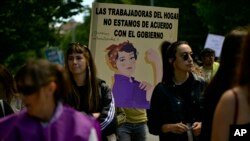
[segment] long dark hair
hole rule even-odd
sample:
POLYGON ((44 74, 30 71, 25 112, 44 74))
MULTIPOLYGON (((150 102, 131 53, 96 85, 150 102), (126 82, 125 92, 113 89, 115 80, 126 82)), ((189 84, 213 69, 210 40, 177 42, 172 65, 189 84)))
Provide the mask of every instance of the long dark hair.
POLYGON ((164 71, 166 68, 166 64, 167 66, 168 62, 166 58, 167 51, 169 47, 171 44, 169 41, 163 41, 160 47, 162 59, 163 68, 163 72, 162 81, 166 80, 166 74, 167 76, 166 71, 164 71))
POLYGON ((220 65, 215 75, 211 80, 207 87, 205 88, 204 95, 204 106, 203 119, 204 117, 203 123, 203 127, 201 131, 201 140, 210 140, 210 136, 212 128, 212 121, 215 109, 220 98, 225 91, 233 87, 233 86, 236 82, 236 69, 238 65, 239 61, 240 52, 242 47, 243 42, 247 34, 247 30, 243 27, 238 27, 234 29, 233 29, 228 33, 226 35, 223 44, 220 56, 220 65))
POLYGON ((239 85, 247 85, 248 87, 248 103, 250 103, 250 72, 249 74, 250 70, 250 64, 249 66, 250 60, 250 53, 249 55, 250 51, 250 26, 248 29, 248 35, 246 36, 246 40, 245 40, 241 53, 241 57, 242 55, 237 72, 238 80, 239 85))
POLYGON ((176 59, 176 57, 177 49, 180 45, 185 44, 189 45, 187 41, 177 41, 173 43, 168 47, 168 48, 165 54, 162 54, 166 56, 163 56, 163 77, 162 81, 165 82, 171 82, 172 80, 173 75, 174 77, 174 72, 173 61, 177 60, 176 59), (168 59, 173 59, 172 63, 168 61, 170 60, 168 59))
POLYGON ((85 81, 86 84, 88 89, 88 99, 89 111, 92 112, 97 110, 99 106, 100 97, 98 83, 99 83, 99 79, 96 76, 97 73, 95 64, 91 53, 88 47, 82 44, 78 43, 70 43, 68 46, 67 52, 66 53, 65 66, 68 73, 73 87, 72 94, 76 97, 77 97, 76 105, 72 105, 76 108, 79 108, 80 102, 79 97, 76 90, 77 88, 77 86, 73 77, 73 74, 70 72, 68 62, 68 58, 70 54, 74 53, 78 53, 83 54, 83 55, 87 61, 86 80, 81 80, 84 81, 85 81))
POLYGON ((2 85, 2 87, 0 87, 0 99, 4 99, 5 100, 9 103, 10 103, 11 99, 14 95, 15 94, 17 93, 15 82, 13 77, 11 73, 5 66, 0 64, 0 85, 2 85))

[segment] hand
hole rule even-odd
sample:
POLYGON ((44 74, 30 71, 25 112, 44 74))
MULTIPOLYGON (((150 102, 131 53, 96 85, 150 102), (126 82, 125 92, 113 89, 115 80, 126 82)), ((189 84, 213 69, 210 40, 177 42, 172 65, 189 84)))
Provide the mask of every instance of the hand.
POLYGON ((151 89, 152 87, 153 86, 149 83, 145 81, 143 81, 139 84, 139 88, 144 90, 147 91, 151 89))
POLYGON ((92 116, 97 119, 100 115, 100 113, 92 113, 92 116))
POLYGON ((201 126, 202 126, 201 122, 194 122, 192 126, 192 130, 195 137, 196 136, 200 135, 201 130, 201 126))
POLYGON ((155 64, 161 61, 161 59, 159 55, 154 49, 151 48, 147 50, 146 53, 146 58, 150 63, 154 63, 155 64))
POLYGON ((184 124, 181 122, 180 123, 170 124, 166 124, 162 127, 166 129, 162 129, 164 133, 165 132, 166 133, 167 132, 171 132, 177 134, 182 134, 188 131, 188 126, 184 124))

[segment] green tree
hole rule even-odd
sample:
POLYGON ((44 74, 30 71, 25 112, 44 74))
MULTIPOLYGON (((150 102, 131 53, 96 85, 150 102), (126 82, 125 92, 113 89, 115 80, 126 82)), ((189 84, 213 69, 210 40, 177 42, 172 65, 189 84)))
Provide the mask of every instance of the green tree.
POLYGON ((55 25, 58 23, 63 22, 63 20, 83 11, 84 7, 80 3, 84 0, 19 0, 2 0, 0 7, 0 19, 1 17, 0 26, 0 44, 1 42, 0 51, 0 62, 13 69, 23 63, 27 58, 34 57, 43 57, 41 49, 48 45, 57 45, 59 41, 59 37, 56 31, 55 25))
POLYGON ((75 29, 66 33, 62 36, 62 39, 59 46, 64 52, 65 53, 67 49, 67 45, 72 42, 72 36, 75 36, 75 42, 79 42, 83 44, 88 45, 89 41, 90 26, 91 18, 91 8, 87 6, 85 6, 85 9, 83 13, 84 13, 82 19, 83 17, 83 23, 76 26, 75 29))
POLYGON ((166 1, 162 0, 155 0, 155 6, 166 7, 179 8, 179 19, 178 36, 178 40, 184 40, 188 41, 192 48, 195 54, 199 55, 199 53, 202 49, 207 35, 207 27, 205 26, 204 25, 200 17, 197 15, 195 7, 192 5, 198 0, 170 0, 166 1))
POLYGON ((208 32, 216 34, 224 35, 233 28, 239 26, 244 26, 249 24, 250 22, 250 14, 249 16, 250 10, 250 1, 242 0, 199 0, 193 5, 195 6, 197 10, 197 14, 201 17, 203 24, 208 28, 208 32))
MULTIPOLYGON (((195 54, 199 55, 200 51, 203 49, 208 32, 209 33, 217 34, 221 35, 225 35, 228 31, 237 26, 242 26, 246 25, 250 23, 250 14, 249 16, 250 10, 250 1, 242 0, 234 1, 236 0, 166 0, 153 0, 154 6, 163 7, 168 7, 179 8, 179 19, 178 36, 178 40, 185 40, 189 42, 192 47, 195 54)), ((140 5, 144 5, 149 6, 152 0, 95 0, 96 2, 105 3, 129 4, 140 5)), ((89 23, 82 26, 81 24, 79 28, 85 35, 78 35, 82 37, 80 41, 87 41, 85 38, 89 39, 87 35, 89 31, 89 23)), ((90 23, 90 17, 87 17, 85 22, 90 23)))

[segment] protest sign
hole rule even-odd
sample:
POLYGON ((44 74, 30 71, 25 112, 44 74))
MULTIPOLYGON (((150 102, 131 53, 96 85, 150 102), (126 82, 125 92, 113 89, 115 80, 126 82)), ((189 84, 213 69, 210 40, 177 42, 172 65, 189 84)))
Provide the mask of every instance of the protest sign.
POLYGON ((161 79, 162 75, 162 65, 159 48, 162 42, 166 40, 172 42, 177 40, 179 12, 179 8, 171 8, 147 6, 103 3, 93 3, 92 8, 91 27, 89 39, 90 38, 89 46, 94 57, 96 64, 99 77, 107 81, 107 82, 112 88, 117 106, 125 107, 148 108, 148 103, 144 102, 149 101, 154 87, 161 79), (140 83, 144 84, 147 90, 141 91, 137 88, 140 83), (127 92, 127 97, 117 97, 116 91, 121 93, 122 90, 125 95, 127 92), (119 80, 124 80, 124 83, 119 82, 119 84, 115 83, 119 80), (140 101, 139 103, 138 99, 144 99, 145 101, 140 101), (130 91, 132 86, 134 91, 130 91))
POLYGON ((215 56, 218 57, 220 56, 221 51, 224 40, 225 37, 220 35, 212 34, 208 34, 205 44, 204 48, 210 48, 214 50, 215 50, 215 56))

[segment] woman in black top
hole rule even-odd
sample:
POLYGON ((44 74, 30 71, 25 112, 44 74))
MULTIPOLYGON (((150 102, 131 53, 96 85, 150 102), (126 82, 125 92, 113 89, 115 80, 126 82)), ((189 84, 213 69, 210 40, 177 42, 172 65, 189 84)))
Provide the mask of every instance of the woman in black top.
POLYGON ((155 135, 159 135, 160 141, 164 141, 168 140, 173 141, 188 141, 191 137, 193 140, 197 140, 200 133, 201 127, 201 108, 200 97, 205 85, 204 79, 193 73, 191 73, 193 66, 193 53, 189 44, 185 41, 178 41, 171 44, 167 50, 166 55, 163 60, 163 79, 155 88, 152 95, 150 109, 147 111, 149 132, 155 135))
POLYGON ((90 51, 87 47, 79 43, 70 43, 68 47, 66 55, 65 65, 71 81, 72 86, 72 90, 70 95, 66 98, 65 102, 67 103, 79 111, 81 111, 95 117, 100 123, 102 131, 102 141, 108 140, 112 140, 117 137, 115 136, 116 130, 116 123, 115 110, 114 101, 112 96, 111 91, 107 84, 96 76, 96 69, 95 64, 90 51))

